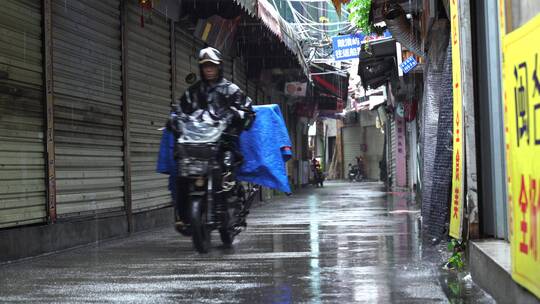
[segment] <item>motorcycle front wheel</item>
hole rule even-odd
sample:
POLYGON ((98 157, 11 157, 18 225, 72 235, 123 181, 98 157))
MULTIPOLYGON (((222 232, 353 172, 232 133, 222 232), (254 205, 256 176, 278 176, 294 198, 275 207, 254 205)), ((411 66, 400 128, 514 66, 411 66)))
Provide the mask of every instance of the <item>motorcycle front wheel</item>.
POLYGON ((210 230, 207 225, 207 214, 203 199, 201 198, 191 198, 191 218, 192 238, 195 249, 200 253, 207 253, 210 247, 211 237, 210 230))
POLYGON ((235 233, 231 226, 232 226, 233 222, 235 219, 234 214, 234 210, 233 208, 229 208, 227 214, 223 220, 224 225, 219 230, 220 237, 222 241, 222 242, 226 247, 230 247, 231 246, 233 242, 235 237, 235 233))

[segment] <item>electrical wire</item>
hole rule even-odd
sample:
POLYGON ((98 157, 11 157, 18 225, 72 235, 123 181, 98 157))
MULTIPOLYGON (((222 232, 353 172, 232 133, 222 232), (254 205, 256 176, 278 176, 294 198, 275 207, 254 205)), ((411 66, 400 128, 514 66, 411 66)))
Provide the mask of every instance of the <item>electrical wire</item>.
MULTIPOLYGON (((316 6, 315 6, 309 2, 305 2, 301 1, 302 5, 305 5, 312 8, 316 8, 320 10, 325 12, 330 13, 336 12, 336 10, 321 8, 323 7, 319 8, 316 6)), ((341 12, 343 16, 348 16, 348 11, 343 8, 345 7, 342 7, 341 12)), ((320 2, 328 3, 328 1, 322 1, 320 2)))
MULTIPOLYGON (((321 39, 318 34, 331 34, 331 35, 352 30, 353 25, 347 22, 339 22, 327 23, 315 22, 313 16, 307 12, 312 19, 307 18, 300 13, 292 4, 291 0, 285 0, 288 6, 292 13, 292 16, 295 22, 291 23, 301 38, 305 40, 321 39), (348 24, 347 26, 333 29, 324 29, 318 28, 322 26, 328 27, 327 26, 341 25, 344 24, 348 24)), ((272 0, 273 3, 276 8, 278 7, 276 1, 272 0)), ((305 3, 300 2, 303 8, 305 3)))
MULTIPOLYGON (((346 24, 350 22, 346 21, 341 21, 329 23, 326 23, 315 21, 315 17, 310 14, 308 10, 304 7, 305 2, 299 2, 302 7, 306 12, 310 18, 308 18, 302 15, 291 3, 290 7, 294 15, 304 20, 305 20, 311 24, 316 25, 329 25, 346 24)), ((325 11, 328 12, 328 10, 323 8, 310 5, 311 7, 321 11, 325 11)), ((289 0, 285 0, 290 3, 291 1, 289 0)))
MULTIPOLYGON (((348 21, 324 22, 320 22, 311 12, 315 9, 317 13, 322 12, 326 15, 331 12, 329 9, 322 7, 321 2, 316 5, 300 1, 296 1, 294 6, 291 0, 282 0, 279 7, 275 0, 271 0, 276 10, 284 4, 289 8, 292 14, 293 22, 288 23, 292 26, 297 36, 303 41, 302 52, 312 54, 308 60, 310 61, 322 58, 329 58, 334 53, 331 44, 330 37, 338 34, 351 32, 356 27, 348 21), (299 4, 304 14, 301 14, 297 8, 299 4)), ((345 17, 349 14, 343 6, 342 12, 345 17)))
POLYGON ((291 23, 293 24, 308 25, 312 25, 329 26, 345 24, 350 24, 350 22, 340 22, 328 23, 324 23, 306 22, 301 22, 297 23, 291 23))
POLYGON ((350 30, 353 26, 351 23, 347 22, 338 22, 330 24, 328 23, 324 23, 314 22, 314 21, 307 18, 291 6, 293 10, 293 14, 297 20, 301 20, 304 22, 302 23, 297 23, 302 27, 306 27, 320 33, 337 33, 342 32, 346 30, 350 30), (344 27, 336 29, 321 29, 313 25, 327 26, 332 25, 337 25, 339 24, 349 24, 345 27, 344 27))
POLYGON ((313 31, 320 33, 326 33, 324 34, 334 33, 338 33, 347 31, 353 28, 354 26, 350 24, 344 27, 342 27, 334 29, 321 29, 317 27, 313 26, 308 23, 304 24, 295 24, 298 26, 304 29, 306 28, 313 31))

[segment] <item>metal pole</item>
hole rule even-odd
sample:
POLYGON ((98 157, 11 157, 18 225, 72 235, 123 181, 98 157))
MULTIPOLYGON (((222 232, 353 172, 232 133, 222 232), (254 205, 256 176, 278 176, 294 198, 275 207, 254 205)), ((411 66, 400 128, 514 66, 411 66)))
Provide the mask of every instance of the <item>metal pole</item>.
POLYGON ((43 0, 43 26, 44 30, 45 80, 46 107, 45 112, 45 118, 47 131, 46 140, 47 168, 47 204, 48 222, 52 224, 56 221, 57 216, 56 205, 56 181, 55 158, 54 125, 54 95, 53 72, 53 48, 52 25, 52 0, 43 0))
POLYGON ((479 125, 480 135, 479 142, 481 146, 479 150, 481 169, 480 173, 482 214, 482 225, 484 234, 489 234, 501 239, 507 238, 506 183, 506 167, 503 114, 502 93, 502 77, 494 77, 494 75, 501 75, 501 50, 499 46, 499 28, 497 3, 489 0, 483 0, 472 9, 480 23, 477 33, 479 47, 476 47, 479 67, 477 72, 478 86, 477 95, 479 100, 485 101, 478 105, 480 116, 479 125))
POLYGON ((464 107, 465 135, 466 171, 466 201, 469 229, 469 238, 474 239, 479 238, 478 196, 477 179, 475 123, 474 85, 473 66, 471 25, 470 6, 470 0, 461 0, 461 5, 459 5, 460 22, 461 54, 461 64, 462 90, 464 107))
POLYGON ((123 133, 124 165, 124 188, 125 206, 128 225, 128 232, 133 232, 134 228, 133 222, 132 203, 131 165, 130 154, 130 130, 129 126, 130 122, 129 112, 128 89, 128 49, 127 36, 128 32, 127 28, 128 12, 128 0, 121 0, 121 39, 122 73, 122 93, 123 115, 123 133))

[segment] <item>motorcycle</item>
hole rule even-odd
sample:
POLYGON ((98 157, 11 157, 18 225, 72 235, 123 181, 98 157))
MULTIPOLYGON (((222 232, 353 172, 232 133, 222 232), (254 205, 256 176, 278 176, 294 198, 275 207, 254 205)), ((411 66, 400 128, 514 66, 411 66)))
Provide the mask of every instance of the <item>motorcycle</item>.
POLYGON ((313 168, 314 178, 313 182, 316 187, 323 187, 323 183, 325 178, 324 175, 324 174, 320 166, 317 166, 313 168))
POLYGON ((348 178, 350 182, 359 182, 363 180, 363 177, 361 172, 358 166, 356 165, 351 165, 349 164, 348 178))
POLYGON ((189 219, 187 232, 183 235, 191 235, 195 249, 200 253, 207 253, 211 244, 211 231, 218 230, 221 240, 225 246, 230 246, 236 236, 247 226, 246 219, 253 201, 260 190, 260 186, 249 184, 243 184, 237 181, 235 173, 242 163, 242 157, 236 148, 240 132, 232 130, 229 119, 217 118, 205 111, 199 110, 192 114, 179 116, 175 119, 178 138, 175 147, 175 158, 177 162, 178 176, 187 182, 187 202, 189 206, 189 219))

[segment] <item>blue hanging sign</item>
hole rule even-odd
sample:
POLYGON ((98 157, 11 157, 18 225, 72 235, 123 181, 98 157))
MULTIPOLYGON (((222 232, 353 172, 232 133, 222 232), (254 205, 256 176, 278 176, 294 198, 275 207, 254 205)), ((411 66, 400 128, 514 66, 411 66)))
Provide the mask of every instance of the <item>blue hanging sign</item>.
POLYGON ((333 37, 333 47, 334 59, 337 61, 347 60, 351 59, 358 58, 361 48, 361 42, 364 38, 364 34, 355 34, 353 35, 344 35, 333 37))
POLYGON ((414 57, 415 56, 410 56, 404 61, 400 64, 400 67, 405 74, 409 72, 415 67, 419 64, 418 63, 414 57))
POLYGON ((385 31, 382 36, 370 35, 366 40, 366 36, 362 33, 358 33, 349 35, 342 35, 333 37, 332 40, 334 58, 336 61, 340 61, 354 59, 358 58, 361 50, 362 44, 365 43, 365 40, 372 42, 392 37, 389 31, 385 31))

